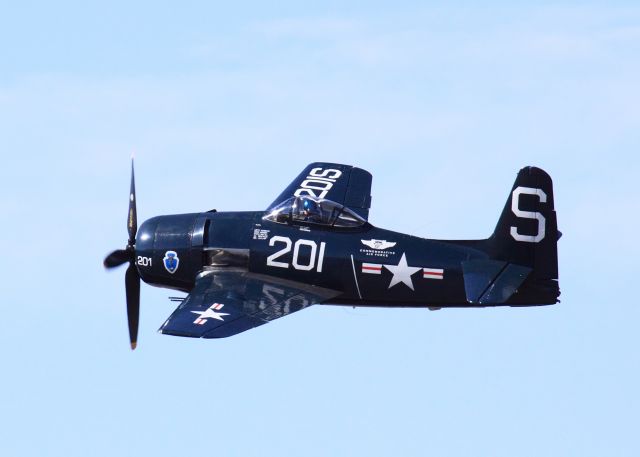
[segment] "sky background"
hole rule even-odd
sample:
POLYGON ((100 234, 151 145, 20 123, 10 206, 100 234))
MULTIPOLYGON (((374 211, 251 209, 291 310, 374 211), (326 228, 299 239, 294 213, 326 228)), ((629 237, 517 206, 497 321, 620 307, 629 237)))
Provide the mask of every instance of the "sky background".
POLYGON ((190 455, 251 456, 640 456, 640 384, 638 270, 640 103, 640 8, 632 2, 486 2, 479 8, 472 2, 305 2, 24 2, 0 3, 0 150, 4 193, 0 194, 2 325, 0 333, 0 456, 161 456, 190 455), (232 338, 214 341, 175 338, 155 333, 175 306, 166 298, 176 293, 143 285, 139 348, 129 351, 124 296, 124 269, 104 272, 101 262, 106 253, 125 244, 130 153, 136 154, 139 221, 160 214, 207 210, 263 210, 310 161, 335 161, 363 167, 374 174, 372 224, 430 238, 482 238, 491 233, 519 168, 530 164, 544 168, 554 178, 559 227, 565 235, 559 244, 561 304, 552 307, 443 310, 358 309, 317 306, 232 338))

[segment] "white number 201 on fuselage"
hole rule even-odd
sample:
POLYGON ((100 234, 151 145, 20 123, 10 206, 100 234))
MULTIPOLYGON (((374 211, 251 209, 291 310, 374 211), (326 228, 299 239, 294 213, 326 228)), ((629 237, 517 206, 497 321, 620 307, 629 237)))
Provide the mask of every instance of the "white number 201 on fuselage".
POLYGON ((315 241, 310 240, 300 239, 293 243, 290 238, 281 236, 273 236, 269 242, 269 246, 275 246, 277 243, 285 245, 282 249, 267 257, 267 265, 272 267, 283 268, 288 268, 292 265, 294 269, 304 271, 311 271, 315 269, 318 273, 322 273, 326 243, 322 241, 319 246, 315 241), (300 261, 300 254, 303 249, 309 249, 309 262, 306 264, 300 261), (292 251, 293 246, 293 252, 291 264, 285 261, 279 261, 277 260, 292 251))

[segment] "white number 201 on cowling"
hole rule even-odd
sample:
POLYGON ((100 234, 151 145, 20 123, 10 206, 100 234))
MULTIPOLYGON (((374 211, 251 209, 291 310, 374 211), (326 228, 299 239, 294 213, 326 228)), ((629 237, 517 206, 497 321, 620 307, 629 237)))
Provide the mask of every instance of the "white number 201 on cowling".
POLYGON ((547 199, 546 193, 540 189, 519 186, 512 192, 512 211, 516 217, 528 219, 534 219, 538 221, 538 231, 536 235, 523 235, 519 233, 517 227, 511 226, 510 231, 511 235, 515 240, 524 242, 537 243, 541 241, 545 237, 546 219, 540 212, 523 211, 519 209, 520 198, 521 194, 536 195, 541 203, 546 203, 547 199))
POLYGON ((284 244, 283 248, 267 258, 267 265, 280 268, 289 268, 289 262, 276 261, 281 257, 291 252, 293 246, 293 255, 292 264, 295 270, 310 271, 315 269, 318 273, 322 272, 326 242, 321 242, 318 250, 318 244, 314 241, 301 239, 297 240, 294 245, 289 237, 275 236, 269 240, 269 246, 275 246, 276 242, 284 244), (305 248, 310 249, 309 256, 309 262, 306 264, 300 262, 300 251, 305 248))

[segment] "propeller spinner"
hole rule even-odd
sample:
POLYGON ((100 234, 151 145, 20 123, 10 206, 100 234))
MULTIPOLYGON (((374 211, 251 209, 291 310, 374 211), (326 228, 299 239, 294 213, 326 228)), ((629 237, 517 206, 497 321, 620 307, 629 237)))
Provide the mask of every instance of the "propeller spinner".
POLYGON ((125 285, 127 308, 128 325, 131 348, 133 350, 136 348, 137 340, 139 317, 140 287, 140 277, 135 262, 135 244, 137 229, 137 215, 135 189, 135 183, 133 159, 132 158, 131 169, 131 178, 127 224, 129 240, 125 249, 116 250, 111 253, 105 258, 103 263, 105 268, 109 269, 117 267, 129 261, 129 266, 126 271, 125 278, 125 285))

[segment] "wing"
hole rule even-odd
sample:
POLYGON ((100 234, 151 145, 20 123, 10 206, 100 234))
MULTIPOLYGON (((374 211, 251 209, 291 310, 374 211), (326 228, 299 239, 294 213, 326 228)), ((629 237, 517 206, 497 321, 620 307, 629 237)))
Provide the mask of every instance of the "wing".
POLYGON ((234 335, 305 308, 313 304, 323 302, 338 295, 337 291, 315 287, 291 281, 277 279, 266 276, 249 273, 244 270, 227 271, 208 271, 197 277, 195 287, 182 303, 159 329, 160 333, 178 336, 201 338, 221 338, 234 335))
POLYGON ((294 196, 309 196, 319 198, 325 198, 341 204, 351 209, 364 218, 367 219, 371 201, 371 192, 372 174, 362 169, 347 165, 317 162, 307 166, 302 172, 269 207, 269 209, 294 196))

